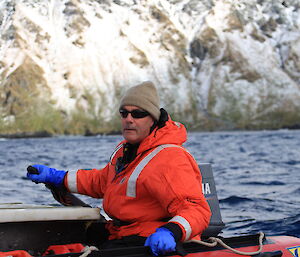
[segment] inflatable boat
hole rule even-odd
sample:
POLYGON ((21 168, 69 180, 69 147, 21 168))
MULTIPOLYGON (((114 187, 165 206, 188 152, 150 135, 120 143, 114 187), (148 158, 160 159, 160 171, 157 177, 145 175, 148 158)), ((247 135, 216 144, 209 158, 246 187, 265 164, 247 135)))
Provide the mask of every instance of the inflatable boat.
MULTIPOLYGON (((75 196, 65 191, 59 191, 53 188, 48 188, 52 191, 53 197, 63 205, 59 207, 17 204, 0 204, 0 257, 8 256, 21 257, 39 256, 72 257, 112 257, 116 256, 123 257, 139 257, 152 256, 148 247, 141 246, 110 249, 98 249, 91 245, 85 245, 86 228, 88 224, 95 222, 104 222, 104 218, 100 213, 100 209, 90 207, 75 196)), ((203 191, 212 211, 212 215, 209 226, 204 232, 202 236, 202 241, 192 240, 178 245, 177 252, 168 254, 168 256, 207 257, 224 257, 245 256, 268 257, 300 257, 300 238, 289 236, 267 236, 262 233, 225 238, 221 237, 221 232, 225 225, 222 221, 216 189, 212 171, 210 164, 200 164, 200 168, 203 179, 203 191)))

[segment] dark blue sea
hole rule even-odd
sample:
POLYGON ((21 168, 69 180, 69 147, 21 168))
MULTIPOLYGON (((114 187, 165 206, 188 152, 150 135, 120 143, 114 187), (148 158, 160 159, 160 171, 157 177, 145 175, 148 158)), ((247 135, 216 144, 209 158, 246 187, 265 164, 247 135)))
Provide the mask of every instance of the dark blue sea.
MULTIPOLYGON (((235 132, 221 132, 191 133, 185 146, 194 156, 198 162, 212 163, 223 220, 226 224, 226 228, 222 231, 222 236, 231 236, 243 234, 251 234, 262 231, 268 235, 291 235, 300 237, 300 130, 280 130, 278 131, 235 132)), ((101 168, 108 162, 111 154, 117 143, 121 140, 121 136, 100 136, 90 137, 76 136, 44 138, 10 139, 0 139, 0 203, 17 203, 51 205, 57 204, 48 190, 41 184, 36 184, 25 179, 26 167, 31 164, 38 163, 61 169, 69 170, 81 168, 101 168)), ((80 196, 80 198, 93 206, 101 206, 101 201, 94 199, 80 196)))

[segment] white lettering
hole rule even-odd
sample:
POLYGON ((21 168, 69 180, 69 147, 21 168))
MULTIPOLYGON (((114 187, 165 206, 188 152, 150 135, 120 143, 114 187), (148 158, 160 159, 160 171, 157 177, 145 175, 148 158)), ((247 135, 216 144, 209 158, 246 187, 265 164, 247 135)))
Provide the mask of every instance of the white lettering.
POLYGON ((211 194, 211 191, 209 183, 202 183, 202 190, 204 195, 211 194))

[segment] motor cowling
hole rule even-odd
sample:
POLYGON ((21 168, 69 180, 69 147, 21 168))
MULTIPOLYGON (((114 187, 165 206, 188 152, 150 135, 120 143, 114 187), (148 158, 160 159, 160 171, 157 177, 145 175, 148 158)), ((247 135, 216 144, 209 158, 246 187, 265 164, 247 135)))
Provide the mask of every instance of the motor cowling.
POLYGON ((216 187, 215 183, 212 169, 212 165, 209 163, 200 163, 199 166, 202 177, 202 187, 203 193, 210 207, 212 214, 208 228, 202 233, 202 238, 217 236, 225 226, 225 225, 222 220, 217 193, 216 187))

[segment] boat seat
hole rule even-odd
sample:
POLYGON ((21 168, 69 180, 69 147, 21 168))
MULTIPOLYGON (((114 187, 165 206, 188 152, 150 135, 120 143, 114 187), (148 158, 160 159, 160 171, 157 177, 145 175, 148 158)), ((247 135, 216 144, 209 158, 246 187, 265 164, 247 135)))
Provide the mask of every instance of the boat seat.
POLYGON ((212 169, 212 165, 209 163, 200 163, 199 166, 202 177, 202 187, 204 195, 211 209, 212 214, 208 228, 202 233, 202 238, 205 238, 217 236, 225 226, 225 225, 222 220, 216 188, 212 169))

